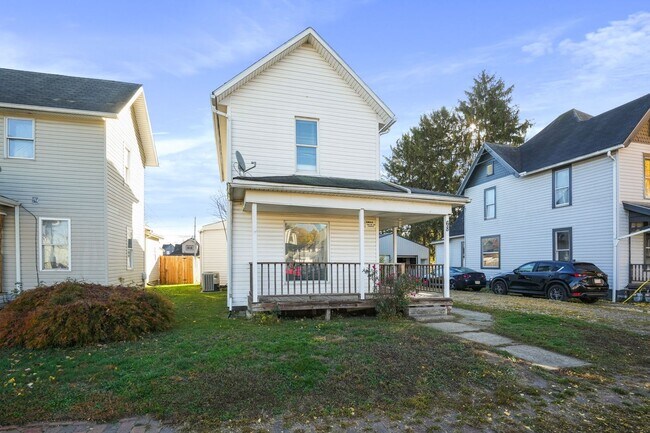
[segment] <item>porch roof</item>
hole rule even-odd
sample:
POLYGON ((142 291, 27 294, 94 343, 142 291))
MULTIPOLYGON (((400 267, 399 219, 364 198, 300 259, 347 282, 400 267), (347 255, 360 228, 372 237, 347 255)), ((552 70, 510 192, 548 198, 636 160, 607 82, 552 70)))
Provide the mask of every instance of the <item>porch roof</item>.
POLYGON ((0 195, 0 206, 15 207, 20 205, 20 203, 7 197, 0 195))
POLYGON ((650 204, 643 203, 627 202, 623 202, 624 209, 627 211, 636 213, 641 215, 650 217, 650 204))

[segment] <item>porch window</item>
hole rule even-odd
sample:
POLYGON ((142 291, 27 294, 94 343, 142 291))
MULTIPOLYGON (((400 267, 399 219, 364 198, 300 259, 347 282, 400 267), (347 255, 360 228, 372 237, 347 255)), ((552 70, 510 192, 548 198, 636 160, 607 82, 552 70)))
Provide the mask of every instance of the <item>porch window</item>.
POLYGON ((500 235, 496 235, 494 236, 486 236, 481 238, 481 268, 488 269, 500 269, 500 235))
POLYGON ((562 228, 560 229, 553 229, 553 247, 554 255, 553 260, 562 261, 572 261, 572 228, 562 228))
POLYGON ((40 254, 40 271, 46 271, 51 270, 66 271, 70 270, 71 237, 70 232, 70 219, 65 219, 41 218, 39 221, 39 234, 40 244, 39 248, 40 254))
POLYGON ((554 170, 553 173, 553 207, 562 207, 571 205, 571 166, 554 170))
POLYGON ((644 194, 645 198, 650 198, 650 155, 644 155, 644 194))
POLYGON ((6 132, 7 154, 7 158, 30 159, 35 159, 34 130, 34 119, 29 119, 7 118, 6 123, 6 132))
POLYGON ((312 120, 296 119, 296 134, 297 162, 296 167, 298 172, 317 172, 317 156, 318 134, 318 121, 312 120))
POLYGON ((316 280, 325 280, 327 276, 326 265, 321 265, 328 261, 328 223, 307 223, 285 222, 285 260, 288 264, 286 272, 287 279, 316 280))
POLYGON ((484 219, 488 220, 489 219, 496 219, 496 187, 492 187, 484 190, 484 219))

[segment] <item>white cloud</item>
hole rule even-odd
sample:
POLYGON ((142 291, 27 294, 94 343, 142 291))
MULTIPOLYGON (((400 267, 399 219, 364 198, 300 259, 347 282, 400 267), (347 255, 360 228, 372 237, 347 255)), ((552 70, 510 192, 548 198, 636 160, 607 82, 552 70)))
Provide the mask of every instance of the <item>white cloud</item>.
POLYGON ((522 49, 523 52, 529 54, 530 56, 535 58, 538 57, 553 53, 553 41, 548 35, 543 35, 537 40, 529 44, 523 46, 522 49))
MULTIPOLYGON (((180 138, 164 138, 156 139, 156 147, 159 157, 163 157, 172 155, 199 147, 206 147, 210 146, 214 148, 214 135, 209 128, 205 132, 197 136, 184 137, 180 138)), ((173 137, 174 136, 168 133, 169 137, 173 137)))

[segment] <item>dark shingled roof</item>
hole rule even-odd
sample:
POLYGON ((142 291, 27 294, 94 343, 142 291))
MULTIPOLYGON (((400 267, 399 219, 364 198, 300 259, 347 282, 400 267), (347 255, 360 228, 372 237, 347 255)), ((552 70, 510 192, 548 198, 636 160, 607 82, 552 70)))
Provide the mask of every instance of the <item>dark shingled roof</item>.
POLYGON ((15 104, 59 109, 88 111, 106 113, 118 113, 133 96, 142 85, 137 84, 106 80, 77 77, 0 68, 0 104, 15 104))
POLYGON ((336 188, 401 193, 408 193, 404 188, 408 188, 413 194, 432 195, 462 198, 462 196, 416 188, 404 187, 400 187, 387 182, 376 180, 367 180, 329 177, 298 175, 288 175, 284 176, 236 177, 233 179, 242 180, 283 184, 336 188))
POLYGON ((562 114, 536 135, 519 147, 515 147, 486 143, 498 156, 519 173, 537 170, 623 144, 650 109, 650 93, 644 96, 596 116, 592 116, 574 109, 562 114))

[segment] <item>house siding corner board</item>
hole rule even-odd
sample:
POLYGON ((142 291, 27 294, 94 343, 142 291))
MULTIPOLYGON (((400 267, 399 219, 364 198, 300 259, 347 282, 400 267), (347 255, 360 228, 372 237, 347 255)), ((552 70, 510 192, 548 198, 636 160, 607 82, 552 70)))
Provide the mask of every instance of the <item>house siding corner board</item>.
MULTIPOLYGON (((618 151, 618 180, 619 188, 618 209, 618 237, 628 234, 630 229, 628 212, 623 209, 623 201, 650 204, 650 198, 646 198, 644 192, 644 156, 650 155, 650 145, 636 142, 632 142, 629 146, 618 151)), ((618 256, 618 269, 620 286, 623 287, 629 283, 629 267, 630 261, 634 264, 643 264, 644 244, 644 235, 639 235, 619 241, 617 250, 618 256)))
POLYGON ((143 284, 145 235, 144 224, 144 165, 140 142, 136 132, 134 115, 132 108, 128 107, 120 113, 117 119, 106 119, 106 169, 107 185, 106 202, 108 241, 108 284, 143 284), (133 238, 133 269, 127 269, 127 229, 132 228, 133 238), (125 157, 130 154, 128 182, 125 178, 125 157))
POLYGON ((500 269, 482 269, 489 278, 503 272, 509 272, 527 261, 540 260, 549 260, 553 258, 553 229, 572 227, 573 259, 593 262, 610 276, 613 270, 612 245, 613 233, 612 220, 612 162, 606 155, 572 165, 572 206, 552 208, 552 170, 521 178, 505 177, 467 189, 465 193, 472 201, 465 208, 466 265, 477 270, 481 269, 481 236, 500 235, 500 269), (484 189, 494 186, 497 191, 497 218, 489 220, 483 220, 484 189))
MULTIPOLYGON (((36 245, 38 226, 34 218, 25 209, 29 210, 37 217, 70 219, 71 235, 71 271, 38 271, 40 281, 49 284, 69 278, 93 281, 104 281, 106 277, 106 267, 104 258, 105 242, 105 226, 103 196, 104 186, 103 175, 104 153, 104 122, 100 119, 3 110, 0 114, 0 150, 2 170, 0 174, 0 193, 24 205, 20 212, 22 282, 25 289, 34 288, 38 283, 36 274, 39 261, 36 245), (35 120, 35 158, 31 160, 6 158, 5 139, 5 117, 31 118, 35 120)), ((4 291, 12 289, 16 280, 15 255, 14 208, 0 208, 7 216, 4 222, 2 248, 4 270, 3 275, 3 287, 4 291)))
MULTIPOLYGON (((288 213, 284 214, 258 211, 258 262, 284 262, 285 246, 284 240, 285 222, 316 222, 329 224, 329 261, 336 262, 359 262, 359 235, 358 216, 347 216, 300 213, 288 213)), ((252 228, 251 213, 242 211, 242 202, 235 202, 233 216, 233 274, 230 280, 234 307, 248 305, 248 297, 250 288, 249 265, 252 259, 252 228)), ((366 218, 366 221, 375 219, 375 229, 365 228, 365 262, 370 263, 378 263, 378 218, 366 218)))
POLYGON ((256 160, 257 166, 251 173, 255 176, 280 175, 296 173, 296 146, 295 121, 297 117, 318 120, 318 135, 317 154, 318 174, 324 176, 369 179, 379 179, 379 162, 378 116, 319 54, 310 46, 302 46, 259 76, 244 85, 228 99, 228 109, 231 116, 232 137, 231 160, 235 161, 235 152, 240 151, 247 163, 256 160))

